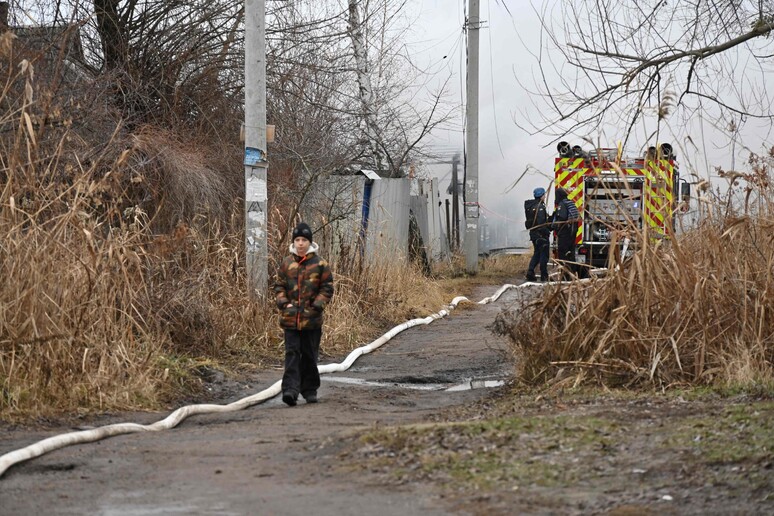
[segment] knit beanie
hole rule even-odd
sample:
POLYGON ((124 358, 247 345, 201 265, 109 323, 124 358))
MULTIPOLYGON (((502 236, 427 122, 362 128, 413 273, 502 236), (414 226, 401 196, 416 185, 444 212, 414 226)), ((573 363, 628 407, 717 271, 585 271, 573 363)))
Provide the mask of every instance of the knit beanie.
POLYGON ((301 222, 296 227, 293 231, 292 236, 292 240, 298 237, 303 237, 312 242, 313 240, 312 235, 312 231, 308 224, 301 222))

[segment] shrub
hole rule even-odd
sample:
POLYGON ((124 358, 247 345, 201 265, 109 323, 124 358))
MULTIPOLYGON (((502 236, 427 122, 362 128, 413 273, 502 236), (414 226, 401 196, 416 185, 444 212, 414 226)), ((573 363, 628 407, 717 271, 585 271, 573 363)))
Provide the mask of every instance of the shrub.
POLYGON ((699 225, 671 239, 642 247, 622 268, 587 283, 548 287, 539 299, 501 321, 499 327, 510 335, 516 352, 520 355, 520 376, 525 382, 579 385, 585 381, 611 385, 649 385, 661 388, 683 385, 746 386, 771 383, 774 361, 774 203, 771 188, 771 167, 774 162, 774 148, 768 157, 752 157, 750 174, 723 173, 731 182, 726 194, 703 192, 699 225))

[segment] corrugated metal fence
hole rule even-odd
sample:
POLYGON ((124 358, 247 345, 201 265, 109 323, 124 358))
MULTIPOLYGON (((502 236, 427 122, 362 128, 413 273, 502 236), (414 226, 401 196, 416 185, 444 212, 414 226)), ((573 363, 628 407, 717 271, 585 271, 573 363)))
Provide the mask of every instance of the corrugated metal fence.
POLYGON ((425 248, 429 257, 438 260, 447 255, 446 238, 442 227, 436 179, 385 178, 370 180, 361 175, 329 176, 319 181, 307 196, 301 211, 304 220, 309 221, 315 231, 315 239, 322 245, 324 255, 334 263, 341 257, 352 256, 357 251, 370 260, 379 257, 387 257, 391 260, 404 260, 408 257, 409 241, 409 219, 412 214, 417 221, 425 248))

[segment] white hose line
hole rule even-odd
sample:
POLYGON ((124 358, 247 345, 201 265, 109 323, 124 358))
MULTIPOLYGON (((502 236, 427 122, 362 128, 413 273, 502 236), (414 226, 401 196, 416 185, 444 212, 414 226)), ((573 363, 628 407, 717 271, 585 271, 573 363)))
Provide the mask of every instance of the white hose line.
MULTIPOLYGON (((210 404, 200 404, 181 407, 162 420, 148 425, 133 423, 121 423, 108 425, 93 429, 71 432, 50 437, 25 447, 0 456, 0 477, 13 465, 41 456, 49 452, 72 445, 93 442, 117 435, 145 432, 152 432, 171 429, 190 416, 200 414, 231 412, 241 410, 263 402, 281 393, 281 379, 265 390, 226 405, 210 404)), ((426 325, 449 314, 448 310, 444 309, 425 318, 413 319, 396 326, 370 344, 357 348, 350 353, 343 362, 317 366, 320 374, 345 371, 361 356, 375 350, 406 329, 420 325, 426 325)), ((495 301, 508 289, 541 283, 525 283, 521 285, 504 284, 495 294, 480 301, 476 304, 486 304, 495 301)), ((470 300, 462 295, 453 299, 449 308, 454 310, 460 302, 470 300)))

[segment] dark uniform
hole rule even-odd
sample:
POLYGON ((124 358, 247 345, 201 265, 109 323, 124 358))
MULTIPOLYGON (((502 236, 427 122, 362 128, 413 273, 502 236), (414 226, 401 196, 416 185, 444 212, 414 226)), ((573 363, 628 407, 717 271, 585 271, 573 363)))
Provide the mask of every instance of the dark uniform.
POLYGON ((545 193, 545 189, 541 188, 537 188, 533 191, 534 199, 526 202, 536 203, 535 207, 535 217, 533 221, 528 221, 530 225, 529 236, 533 246, 533 255, 530 261, 526 277, 527 281, 536 281, 535 269, 539 264, 540 270, 540 281, 544 282, 548 280, 548 271, 547 267, 549 256, 549 244, 550 230, 548 222, 548 217, 545 204, 543 200, 545 193))
MULTIPOLYGON (((569 200, 567 191, 559 187, 556 191, 556 198, 557 202, 556 209, 553 215, 552 229, 556 230, 558 258, 560 261, 560 265, 564 266, 569 273, 576 273, 575 257, 576 239, 578 224, 580 218, 578 210, 573 201, 569 200)), ((569 279, 569 274, 565 273, 564 277, 569 279)))

